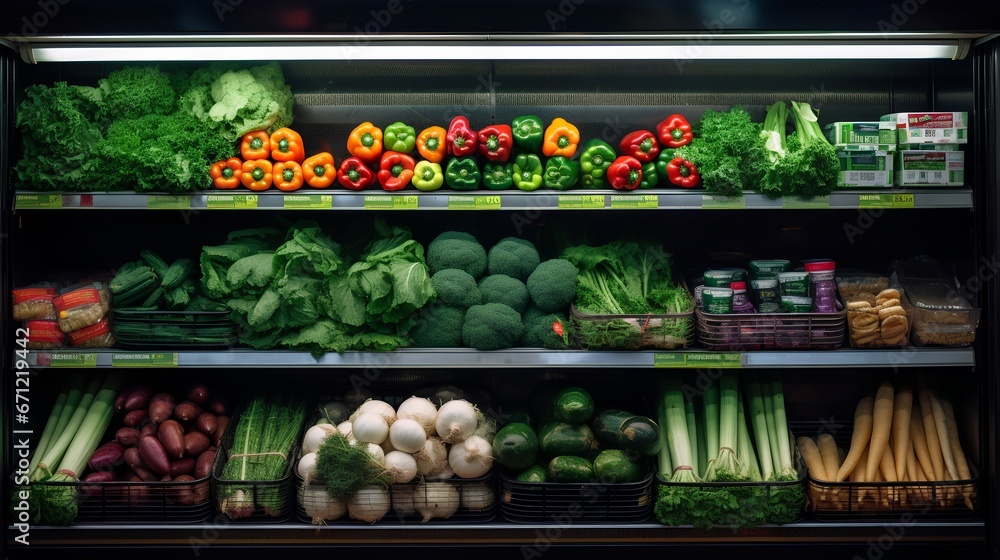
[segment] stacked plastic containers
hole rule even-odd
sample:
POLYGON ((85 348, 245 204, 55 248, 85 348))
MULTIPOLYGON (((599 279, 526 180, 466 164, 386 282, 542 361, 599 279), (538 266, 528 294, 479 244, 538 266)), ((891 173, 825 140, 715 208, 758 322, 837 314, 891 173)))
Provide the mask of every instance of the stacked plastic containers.
POLYGON ((891 123, 895 127, 897 148, 895 154, 895 187, 964 187, 965 154, 962 148, 968 141, 968 112, 912 112, 883 115, 879 121, 891 123))

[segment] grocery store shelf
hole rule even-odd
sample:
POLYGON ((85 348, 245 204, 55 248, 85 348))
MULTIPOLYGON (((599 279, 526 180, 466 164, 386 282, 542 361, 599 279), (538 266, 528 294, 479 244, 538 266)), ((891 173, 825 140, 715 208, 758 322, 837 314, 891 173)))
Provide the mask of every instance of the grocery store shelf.
POLYGON ((468 349, 402 349, 390 352, 351 352, 316 355, 306 352, 280 351, 258 351, 247 349, 204 351, 71 350, 33 351, 28 355, 27 364, 31 367, 209 367, 213 368, 286 367, 439 368, 469 368, 478 367, 507 368, 567 367, 582 368, 718 368, 722 367, 777 368, 891 367, 973 367, 975 354, 971 348, 903 348, 892 350, 860 350, 712 352, 698 350, 676 351, 551 351, 531 349, 514 349, 484 352, 468 349))
POLYGON ((125 192, 78 194, 18 192, 15 199, 15 210, 94 209, 119 210, 229 210, 246 209, 275 210, 282 209, 339 210, 504 210, 520 211, 563 209, 567 210, 628 209, 787 209, 791 210, 832 209, 972 208, 972 189, 947 189, 891 190, 839 190, 828 196, 807 199, 797 198, 769 199, 757 193, 746 193, 741 197, 727 197, 709 194, 704 191, 648 190, 628 192, 604 192, 592 190, 552 191, 510 191, 426 192, 410 191, 390 193, 378 191, 357 192, 345 190, 281 192, 217 191, 178 195, 144 194, 125 192))

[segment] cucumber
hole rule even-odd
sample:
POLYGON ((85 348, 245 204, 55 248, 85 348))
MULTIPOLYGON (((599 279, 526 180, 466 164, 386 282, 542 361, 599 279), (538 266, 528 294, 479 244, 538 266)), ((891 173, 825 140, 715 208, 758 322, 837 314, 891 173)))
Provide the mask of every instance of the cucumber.
POLYGON ((660 429, 656 422, 647 417, 616 409, 607 409, 595 416, 591 424, 595 436, 599 443, 605 447, 623 450, 633 455, 642 456, 655 456, 660 450, 660 429))
POLYGON ((494 460, 504 467, 517 471, 528 468, 535 462, 539 447, 537 435, 528 424, 516 422, 508 424, 498 431, 493 439, 492 450, 494 460))
POLYGON ((593 458, 598 451, 598 443, 590 427, 585 424, 570 424, 562 422, 550 422, 541 428, 538 434, 540 452, 543 457, 549 459, 558 456, 572 455, 589 459, 593 458))
POLYGON ((516 475, 516 480, 520 482, 548 482, 548 470, 546 466, 535 464, 525 469, 516 475))
POLYGON ((552 416, 557 420, 572 424, 579 424, 589 421, 594 411, 594 401, 592 395, 587 391, 580 387, 573 386, 564 388, 555 395, 552 402, 552 416))
POLYGON ((598 454, 593 463, 595 475, 600 482, 613 483, 620 483, 637 482, 643 479, 648 474, 648 470, 643 466, 644 461, 633 461, 626 452, 619 449, 605 449, 598 454))
POLYGON ((548 465, 548 474, 550 479, 555 482, 572 483, 584 483, 591 482, 594 478, 595 473, 591 462, 581 457, 573 456, 558 456, 551 459, 548 465))

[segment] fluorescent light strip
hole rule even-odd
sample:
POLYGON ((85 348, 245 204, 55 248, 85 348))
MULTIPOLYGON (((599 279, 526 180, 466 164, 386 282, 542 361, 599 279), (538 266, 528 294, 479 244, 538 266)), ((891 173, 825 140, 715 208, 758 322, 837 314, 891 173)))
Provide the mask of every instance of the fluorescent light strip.
POLYGON ((77 62, 100 61, 131 62, 176 61, 338 60, 353 61, 402 60, 597 60, 800 59, 918 59, 935 58, 954 59, 960 51, 955 43, 928 44, 924 43, 913 44, 877 42, 868 44, 847 43, 815 44, 806 43, 772 44, 726 44, 720 43, 701 45, 693 41, 686 44, 495 44, 489 45, 471 44, 358 44, 349 40, 336 44, 308 45, 259 44, 241 45, 214 44, 190 45, 164 45, 118 44, 111 46, 30 46, 34 62, 77 62))

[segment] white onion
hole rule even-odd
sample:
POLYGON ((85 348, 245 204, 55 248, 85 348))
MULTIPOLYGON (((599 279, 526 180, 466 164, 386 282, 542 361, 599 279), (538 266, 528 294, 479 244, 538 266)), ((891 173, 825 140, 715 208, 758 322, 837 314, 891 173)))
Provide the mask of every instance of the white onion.
POLYGON ((388 403, 382 400, 370 399, 360 405, 354 413, 349 417, 352 422, 361 415, 368 412, 374 412, 380 414, 389 426, 396 420, 396 410, 388 403))
POLYGON ((382 451, 383 449, 384 454, 387 454, 391 452, 396 450, 392 445, 390 440, 388 437, 381 445, 382 451))
POLYGON ((449 464, 456 475, 462 478, 477 478, 485 475, 491 469, 493 461, 491 445, 481 436, 472 435, 462 442, 451 446, 449 453, 449 464))
POLYGON ((366 448, 368 452, 379 465, 384 466, 385 456, 384 452, 381 447, 377 444, 373 443, 366 443, 366 448))
POLYGON ((309 428, 303 436, 302 449, 303 454, 316 452, 325 440, 332 434, 337 432, 337 428, 333 425, 328 423, 320 423, 309 428))
POLYGON ((317 460, 317 456, 315 452, 310 452, 303 455, 299 460, 296 469, 298 474, 303 480, 306 485, 311 484, 315 476, 317 460))
POLYGON ((435 424, 438 412, 437 408, 430 399, 412 396, 404 401, 397 407, 396 413, 397 419, 409 419, 414 420, 422 426, 427 436, 431 436, 436 435, 436 431, 435 424))
POLYGON ((491 446, 497 431, 497 424, 493 419, 488 417, 477 408, 476 410, 477 420, 477 427, 474 434, 484 438, 491 446))
POLYGON ((417 474, 417 463, 412 454, 399 451, 392 451, 385 455, 384 464, 386 470, 394 484, 404 484, 409 482, 415 478, 417 474))
POLYGON ((414 491, 413 499, 415 509, 421 514, 423 523, 435 518, 447 519, 457 512, 461 501, 459 492, 455 486, 446 482, 426 482, 417 485, 414 491))
POLYGON ((427 436, 422 426, 416 420, 405 418, 395 420, 395 422, 389 427, 389 440, 393 448, 408 453, 414 453, 422 449, 427 438, 427 436))
POLYGON ((392 486, 391 493, 392 509, 398 516, 407 516, 416 513, 414 502, 414 497, 415 485, 405 484, 392 486))
POLYGON ((413 455, 418 467, 418 474, 425 477, 430 477, 445 470, 451 470, 448 464, 448 451, 446 446, 441 438, 435 437, 428 437, 425 442, 424 447, 413 455))
POLYGON ((347 506, 349 518, 370 523, 374 523, 380 520, 390 510, 391 502, 388 490, 378 485, 369 485, 357 491, 348 502, 347 506))
POLYGON ((483 511, 488 509, 493 506, 496 500, 496 494, 495 489, 484 483, 474 483, 470 484, 463 484, 461 487, 461 508, 471 511, 483 511))
POLYGON ((313 524, 320 525, 325 525, 327 521, 337 520, 346 514, 348 508, 346 503, 330 496, 326 489, 325 485, 312 485, 306 484, 299 487, 299 499, 306 514, 310 517, 313 524))
POLYGON ((381 414, 374 412, 365 412, 355 418, 352 422, 352 432, 354 437, 360 442, 380 444, 387 439, 389 431, 389 425, 381 414))
POLYGON ((458 443, 474 433, 478 424, 475 407, 467 401, 462 399, 456 399, 445 403, 439 408, 435 426, 437 434, 447 443, 451 444, 458 443))
POLYGON ((343 421, 336 426, 337 431, 344 437, 349 439, 353 439, 352 428, 352 422, 348 421, 343 421))

